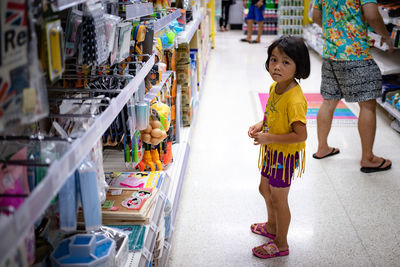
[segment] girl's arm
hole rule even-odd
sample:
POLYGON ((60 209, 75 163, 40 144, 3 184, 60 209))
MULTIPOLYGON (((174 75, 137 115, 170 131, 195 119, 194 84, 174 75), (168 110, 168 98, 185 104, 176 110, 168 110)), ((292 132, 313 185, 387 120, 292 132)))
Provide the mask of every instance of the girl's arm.
POLYGON ((254 138, 255 136, 255 134, 259 133, 262 129, 263 124, 263 120, 253 125, 249 128, 248 133, 249 137, 254 138))
POLYGON ((263 133, 259 132, 254 135, 254 145, 264 144, 275 143, 287 144, 304 142, 307 138, 307 129, 305 124, 299 121, 297 121, 292 123, 293 132, 292 132, 288 134, 276 135, 278 134, 263 133))

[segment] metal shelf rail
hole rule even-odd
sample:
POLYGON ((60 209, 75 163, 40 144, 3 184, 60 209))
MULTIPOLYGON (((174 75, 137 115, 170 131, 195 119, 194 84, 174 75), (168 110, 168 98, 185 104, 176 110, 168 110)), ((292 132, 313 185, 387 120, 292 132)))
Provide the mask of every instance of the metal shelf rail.
POLYGON ((165 16, 158 20, 154 22, 154 32, 157 32, 161 30, 168 25, 174 20, 181 16, 181 13, 179 8, 178 10, 176 10, 170 14, 166 16, 165 16))

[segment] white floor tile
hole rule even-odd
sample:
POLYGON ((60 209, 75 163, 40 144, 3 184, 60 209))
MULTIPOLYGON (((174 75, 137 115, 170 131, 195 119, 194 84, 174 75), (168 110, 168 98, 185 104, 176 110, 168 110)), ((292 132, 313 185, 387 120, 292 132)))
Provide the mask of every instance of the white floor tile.
MULTIPOLYGON (((266 261, 252 256, 251 248, 266 241, 263 237, 252 234, 249 228, 252 223, 266 221, 265 204, 258 192, 259 174, 257 168, 258 150, 247 136, 248 127, 261 118, 254 96, 254 92, 266 92, 272 81, 264 67, 267 56, 267 44, 276 37, 263 36, 263 44, 251 44, 238 42, 243 36, 241 30, 216 34, 216 47, 210 55, 205 84, 191 143, 191 151, 174 234, 168 266, 363 266, 399 266, 400 250, 400 155, 399 151, 400 135, 390 128, 390 122, 387 113, 378 108, 378 125, 375 147, 375 153, 393 160, 392 170, 376 174, 364 174, 359 171, 360 144, 357 127, 333 127, 329 139, 332 146, 340 147, 340 155, 321 160, 311 158, 317 147, 317 134, 315 126, 308 126, 306 174, 301 178, 294 181, 289 196, 292 218, 288 236, 290 256, 266 261)), ((312 72, 309 78, 301 82, 304 93, 319 93, 321 60, 314 52, 310 52, 312 72)), ((349 103, 349 107, 358 115, 358 105, 349 103)))

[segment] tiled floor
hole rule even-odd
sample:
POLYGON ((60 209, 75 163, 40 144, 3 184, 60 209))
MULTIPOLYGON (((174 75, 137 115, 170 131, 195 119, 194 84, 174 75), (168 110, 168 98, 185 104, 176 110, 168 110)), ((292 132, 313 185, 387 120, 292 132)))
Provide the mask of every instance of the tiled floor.
MULTIPOLYGON (((241 30, 216 34, 216 47, 211 53, 204 90, 192 139, 190 157, 181 199, 169 262, 169 266, 382 266, 400 266, 400 135, 389 127, 390 121, 386 112, 378 107, 378 126, 375 144, 375 154, 392 159, 393 165, 392 170, 376 174, 364 174, 359 171, 360 144, 357 127, 333 127, 329 138, 330 144, 341 148, 341 153, 337 156, 318 161, 311 157, 317 147, 316 126, 308 126, 306 174, 300 179, 294 180, 289 196, 292 218, 288 236, 290 251, 290 256, 275 259, 261 260, 252 255, 251 248, 266 241, 263 237, 252 234, 249 228, 252 223, 267 221, 264 201, 258 193, 259 175, 257 168, 258 150, 247 135, 248 127, 262 117, 257 112, 254 93, 266 91, 272 81, 264 68, 267 52, 267 44, 273 37, 263 36, 263 44, 251 44, 238 42, 243 36, 241 30)), ((321 58, 311 51, 312 70, 309 79, 300 82, 305 93, 319 92, 321 58)), ((358 114, 357 105, 351 104, 350 108, 358 114)))

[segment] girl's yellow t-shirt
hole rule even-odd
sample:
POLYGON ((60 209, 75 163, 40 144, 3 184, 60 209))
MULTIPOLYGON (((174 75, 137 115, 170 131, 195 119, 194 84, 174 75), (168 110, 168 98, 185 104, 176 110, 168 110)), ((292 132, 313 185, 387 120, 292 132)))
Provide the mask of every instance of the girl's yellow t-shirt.
MULTIPOLYGON (((292 126, 292 122, 299 121, 306 124, 307 102, 299 84, 280 95, 275 93, 276 82, 270 86, 270 92, 264 115, 264 122, 262 130, 273 134, 287 134, 293 132, 292 126)), ((299 177, 304 172, 305 162, 305 142, 286 144, 274 143, 260 146, 259 165, 259 169, 265 168, 264 171, 269 166, 268 174, 272 172, 273 162, 265 162, 267 153, 269 153, 269 160, 272 161, 276 151, 276 160, 281 152, 283 156, 283 168, 286 168, 286 160, 297 153, 299 156, 299 163, 295 168, 299 177)), ((283 169, 283 180, 285 180, 285 169, 283 169)), ((294 164, 293 161, 289 164, 294 164)))

